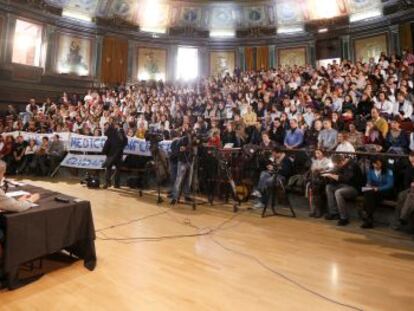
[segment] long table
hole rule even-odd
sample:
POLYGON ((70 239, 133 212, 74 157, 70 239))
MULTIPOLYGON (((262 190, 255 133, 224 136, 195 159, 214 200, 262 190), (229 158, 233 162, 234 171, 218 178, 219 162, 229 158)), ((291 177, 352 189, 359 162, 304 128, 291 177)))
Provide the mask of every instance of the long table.
POLYGON ((95 232, 90 202, 81 200, 55 192, 34 186, 21 186, 23 187, 10 188, 8 192, 19 190, 40 194, 39 206, 21 213, 1 213, 0 217, 3 224, 5 235, 3 258, 3 270, 6 276, 8 289, 14 289, 24 285, 24 281, 18 279, 19 267, 23 264, 46 256, 64 250, 83 260, 85 268, 91 271, 95 268, 97 262, 95 247, 95 232), (55 201, 56 196, 69 199, 69 203, 55 201))

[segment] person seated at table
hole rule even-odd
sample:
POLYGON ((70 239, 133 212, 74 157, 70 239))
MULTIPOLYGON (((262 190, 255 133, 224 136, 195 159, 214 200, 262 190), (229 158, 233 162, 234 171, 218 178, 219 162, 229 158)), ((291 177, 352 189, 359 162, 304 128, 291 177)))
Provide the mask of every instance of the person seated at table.
POLYGON ((376 158, 371 161, 371 167, 368 172, 367 177, 366 191, 364 191, 364 199, 362 215, 363 223, 360 228, 366 229, 373 228, 373 215, 378 205, 386 198, 392 195, 392 191, 394 184, 394 176, 392 170, 388 168, 385 162, 378 158, 376 158))
MULTIPOLYGON (((7 165, 5 161, 0 160, 0 211, 15 212, 23 212, 29 209, 34 206, 34 203, 38 201, 40 197, 39 194, 34 194, 23 196, 17 199, 6 196, 5 189, 6 184, 5 183, 5 179, 4 175, 5 175, 7 169, 7 165)), ((2 244, 4 240, 5 236, 4 235, 4 231, 0 224, 0 258, 2 258, 2 244)), ((0 271, 0 282, 2 276, 1 269, 0 271)))
POLYGON ((30 209, 39 198, 39 194, 35 194, 31 195, 23 196, 16 200, 16 199, 6 196, 5 189, 5 174, 7 169, 7 165, 5 161, 0 160, 0 210, 4 211, 15 212, 22 212, 30 209))
POLYGON ((259 200, 253 207, 257 209, 264 207, 267 201, 266 190, 267 190, 274 185, 286 184, 288 180, 293 174, 293 164, 292 160, 288 157, 284 151, 276 147, 272 152, 272 156, 269 160, 266 166, 266 170, 261 173, 259 181, 255 191, 251 194, 259 200))

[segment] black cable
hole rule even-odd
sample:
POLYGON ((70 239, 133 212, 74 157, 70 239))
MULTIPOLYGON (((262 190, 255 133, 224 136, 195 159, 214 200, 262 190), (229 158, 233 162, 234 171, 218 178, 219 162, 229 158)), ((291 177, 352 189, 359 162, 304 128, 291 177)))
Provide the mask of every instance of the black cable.
POLYGON ((124 226, 137 222, 150 218, 162 215, 168 213, 168 211, 163 211, 161 212, 144 216, 140 218, 133 219, 129 221, 122 223, 113 225, 95 230, 96 233, 99 233, 106 230, 113 229, 119 227, 124 226))
POLYGON ((213 234, 223 229, 226 224, 231 222, 245 212, 235 214, 225 220, 212 229, 210 228, 200 228, 199 226, 192 224, 189 219, 185 219, 183 223, 168 211, 164 211, 162 212, 153 214, 123 223, 100 229, 95 232, 104 234, 105 238, 98 237, 99 240, 108 241, 114 241, 129 244, 139 242, 158 242, 166 240, 170 240, 196 237, 209 236, 213 242, 224 250, 249 259, 255 262, 264 269, 280 277, 301 289, 321 299, 339 306, 358 311, 364 311, 361 308, 335 300, 307 287, 299 282, 276 270, 270 267, 258 258, 254 256, 234 249, 227 246, 216 240, 213 236, 213 234), (199 231, 208 230, 205 232, 200 232, 192 234, 186 234, 142 237, 127 237, 123 238, 109 237, 102 231, 126 225, 153 217, 159 216, 166 214, 176 222, 183 225, 191 227, 199 231))
POLYGON ((159 213, 153 214, 121 224, 111 226, 97 230, 96 232, 104 235, 104 237, 97 237, 98 240, 107 241, 111 241, 122 242, 128 244, 136 242, 157 242, 167 240, 185 238, 206 236, 211 234, 217 231, 222 229, 224 225, 230 222, 243 213, 239 213, 232 216, 222 222, 213 229, 209 228, 201 228, 191 223, 191 222, 188 218, 183 222, 179 220, 173 215, 168 211, 164 211, 159 213), (165 214, 166 214, 173 218, 175 222, 187 226, 189 226, 199 231, 208 230, 205 232, 201 232, 193 234, 166 235, 161 236, 135 237, 110 237, 103 231, 106 230, 116 228, 121 226, 130 224, 135 222, 153 217, 159 216, 165 214))
POLYGON ((330 298, 311 289, 302 284, 297 281, 293 280, 283 273, 273 269, 267 265, 262 261, 256 257, 252 255, 233 249, 225 245, 218 241, 212 236, 209 238, 217 245, 223 249, 227 251, 249 259, 255 262, 264 269, 280 277, 294 285, 307 292, 315 296, 334 304, 354 310, 359 311, 363 311, 363 309, 349 304, 343 303, 337 300, 330 298))

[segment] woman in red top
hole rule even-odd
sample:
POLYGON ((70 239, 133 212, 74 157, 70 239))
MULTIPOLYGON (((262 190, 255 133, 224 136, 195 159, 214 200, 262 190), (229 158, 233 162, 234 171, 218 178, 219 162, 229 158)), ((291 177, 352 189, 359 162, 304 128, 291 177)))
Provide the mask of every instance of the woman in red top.
POLYGON ((221 141, 220 134, 219 130, 215 129, 214 129, 208 141, 208 146, 211 147, 221 148, 221 141))

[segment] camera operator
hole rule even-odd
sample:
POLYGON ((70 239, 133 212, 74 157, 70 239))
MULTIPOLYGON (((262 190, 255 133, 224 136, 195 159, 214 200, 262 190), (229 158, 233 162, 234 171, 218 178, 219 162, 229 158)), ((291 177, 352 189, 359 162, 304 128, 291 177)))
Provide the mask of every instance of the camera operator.
POLYGON ((272 156, 268 161, 266 165, 266 169, 261 173, 259 181, 255 191, 251 194, 259 200, 254 206, 255 209, 259 209, 264 207, 267 201, 267 197, 266 193, 269 188, 276 185, 285 185, 290 177, 293 175, 293 164, 292 160, 288 157, 284 151, 276 147, 272 151, 272 156))
POLYGON ((190 130, 188 124, 183 124, 182 132, 182 136, 178 139, 176 147, 178 151, 177 154, 177 163, 176 176, 172 192, 172 199, 170 203, 172 205, 176 204, 181 194, 181 190, 183 190, 186 201, 193 201, 190 197, 190 174, 193 157, 192 150, 192 135, 190 130))
POLYGON ((169 160, 170 178, 170 186, 169 197, 172 197, 173 193, 173 190, 177 174, 178 160, 178 156, 180 149, 180 140, 179 133, 174 131, 171 131, 171 140, 172 138, 171 149, 170 154, 168 160, 169 160))
POLYGON ((128 139, 124 132, 122 124, 120 126, 119 124, 115 125, 107 123, 105 126, 105 136, 107 136, 107 140, 105 142, 102 153, 107 157, 105 161, 102 166, 105 168, 105 180, 104 189, 105 189, 111 186, 112 168, 115 165, 114 184, 115 189, 120 187, 120 170, 122 163, 123 150, 128 143, 128 139))
POLYGON ((355 161, 342 155, 334 155, 332 159, 334 166, 334 172, 322 174, 321 176, 327 178, 326 192, 329 214, 325 216, 325 220, 335 220, 339 219, 337 225, 340 226, 346 226, 349 222, 348 209, 346 204, 346 200, 353 199, 357 197, 363 183, 363 176, 360 168, 355 161))

